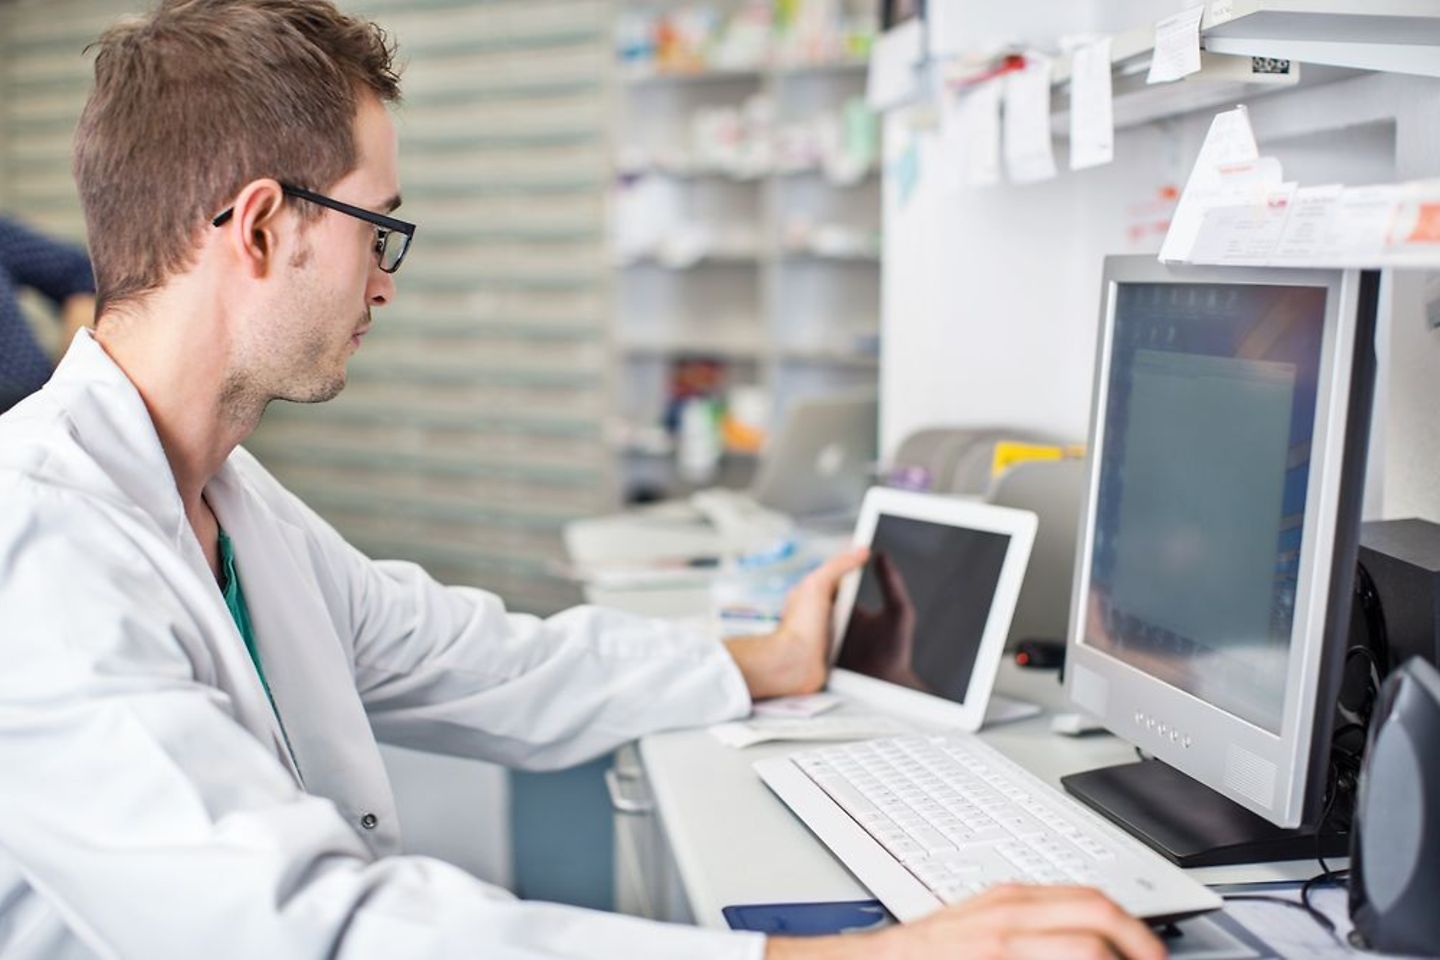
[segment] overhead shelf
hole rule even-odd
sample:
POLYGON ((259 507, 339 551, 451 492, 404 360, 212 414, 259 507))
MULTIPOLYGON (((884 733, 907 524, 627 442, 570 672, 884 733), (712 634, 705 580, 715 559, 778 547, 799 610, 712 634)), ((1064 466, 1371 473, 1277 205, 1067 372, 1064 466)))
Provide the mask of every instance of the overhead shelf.
POLYGON ((1440 77, 1440 5, 1431 0, 1371 0, 1364 4, 1339 0, 1212 0, 1202 27, 1202 40, 1207 50, 1223 54, 1254 57, 1281 57, 1309 64, 1440 77))
MULTIPOLYGON (((1154 51, 1154 24, 1147 24, 1114 36, 1112 43, 1114 122, 1118 129, 1241 100, 1303 84, 1308 86, 1338 80, 1365 69, 1440 76, 1440 5, 1430 0, 1375 0, 1362 6, 1350 0, 1211 0, 1201 26, 1202 70, 1174 83, 1148 84, 1145 79, 1154 51)), ((1062 134, 1069 128, 1071 58, 1065 55, 1053 63, 1052 127, 1062 134)))

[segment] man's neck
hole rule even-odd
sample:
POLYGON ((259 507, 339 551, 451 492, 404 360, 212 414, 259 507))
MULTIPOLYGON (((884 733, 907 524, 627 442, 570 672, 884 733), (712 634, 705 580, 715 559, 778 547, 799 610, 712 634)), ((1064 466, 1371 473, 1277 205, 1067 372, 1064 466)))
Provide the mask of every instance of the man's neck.
POLYGON ((232 452, 255 428, 265 404, 248 398, 236 385, 221 324, 175 294, 159 291, 142 306, 127 308, 125 316, 101 317, 94 338, 133 383, 145 403, 168 460, 187 516, 192 520, 209 510, 202 502, 202 492, 232 452))

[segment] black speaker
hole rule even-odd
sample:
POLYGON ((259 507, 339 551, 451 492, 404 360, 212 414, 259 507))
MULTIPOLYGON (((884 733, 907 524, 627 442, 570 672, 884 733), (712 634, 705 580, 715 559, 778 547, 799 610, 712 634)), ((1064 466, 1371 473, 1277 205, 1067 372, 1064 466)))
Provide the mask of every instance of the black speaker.
POLYGON ((1418 658, 1411 658, 1385 681, 1370 727, 1351 842, 1350 910, 1355 932, 1368 950, 1416 956, 1440 956, 1440 788, 1440 671, 1418 658))
POLYGON ((1371 647, 1388 648, 1388 663, 1377 664, 1381 673, 1417 655, 1433 665, 1440 666, 1440 525, 1414 518, 1363 523, 1358 558, 1360 569, 1356 615, 1363 615, 1370 633, 1371 647))

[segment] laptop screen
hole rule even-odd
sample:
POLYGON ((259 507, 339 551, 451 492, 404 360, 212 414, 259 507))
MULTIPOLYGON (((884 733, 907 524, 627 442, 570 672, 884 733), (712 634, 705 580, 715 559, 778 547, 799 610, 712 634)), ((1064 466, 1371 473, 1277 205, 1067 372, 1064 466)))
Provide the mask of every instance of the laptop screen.
POLYGON ((838 667, 959 702, 964 701, 1010 542, 1010 535, 882 514, 878 518, 871 544, 871 556, 863 572, 836 663, 838 667))

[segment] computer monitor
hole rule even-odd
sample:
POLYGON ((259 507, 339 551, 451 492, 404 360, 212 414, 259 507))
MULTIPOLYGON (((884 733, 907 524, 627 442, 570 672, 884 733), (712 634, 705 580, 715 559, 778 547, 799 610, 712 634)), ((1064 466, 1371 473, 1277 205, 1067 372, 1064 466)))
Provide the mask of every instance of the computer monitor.
POLYGON ((1377 274, 1358 272, 1165 266, 1150 257, 1114 257, 1106 260, 1086 497, 1083 502, 1065 680, 1070 699, 1154 759, 1065 778, 1066 789, 1185 866, 1343 854, 1343 841, 1317 842, 1329 758, 1332 710, 1345 654, 1373 385, 1377 274))

